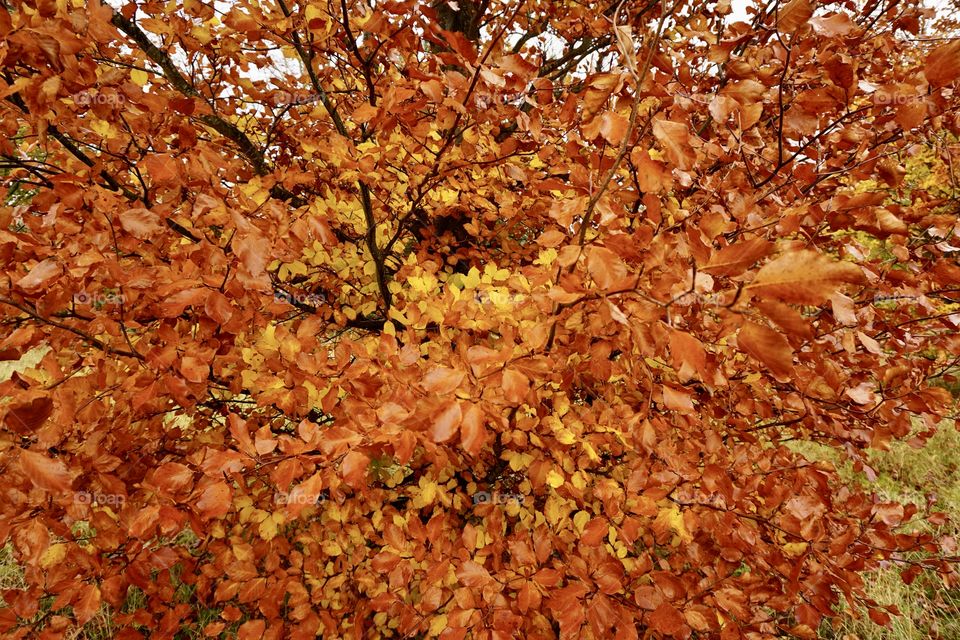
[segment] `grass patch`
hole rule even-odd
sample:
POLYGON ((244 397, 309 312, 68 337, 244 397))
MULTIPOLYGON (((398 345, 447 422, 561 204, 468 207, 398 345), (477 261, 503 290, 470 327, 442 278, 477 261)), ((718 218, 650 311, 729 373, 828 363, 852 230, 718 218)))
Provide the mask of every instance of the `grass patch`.
MULTIPOLYGON (((960 433, 953 423, 944 422, 924 448, 916 449, 903 442, 893 443, 888 451, 870 451, 869 463, 877 473, 876 480, 871 482, 864 473, 854 472, 850 463, 841 463, 839 452, 829 447, 812 443, 794 443, 792 448, 811 460, 826 460, 834 463, 843 481, 857 484, 876 492, 885 500, 916 504, 923 509, 929 496, 934 502, 936 509, 947 512, 953 520, 936 531, 943 535, 957 535, 960 531, 957 521, 960 517, 960 433)), ((838 626, 823 625, 819 636, 825 640, 907 640, 960 640, 960 589, 946 587, 941 577, 930 571, 922 572, 911 585, 906 585, 901 578, 896 567, 869 572, 864 577, 868 596, 883 605, 892 604, 897 606, 903 615, 894 617, 888 628, 875 624, 862 611, 854 612, 846 611, 838 626)))

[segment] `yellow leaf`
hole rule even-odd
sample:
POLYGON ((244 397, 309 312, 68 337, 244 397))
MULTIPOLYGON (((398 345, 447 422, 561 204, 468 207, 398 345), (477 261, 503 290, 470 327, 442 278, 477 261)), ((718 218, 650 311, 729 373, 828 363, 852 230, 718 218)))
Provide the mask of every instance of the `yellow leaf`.
POLYGON ((583 490, 587 484, 587 476, 582 471, 578 471, 571 477, 571 481, 574 487, 579 490, 583 490))
POLYGON ((439 636, 447 627, 447 616, 444 614, 440 614, 432 619, 428 633, 429 636, 439 636))
POLYGON ((792 543, 783 544, 783 552, 789 557, 796 557, 804 553, 808 547, 808 543, 804 542, 796 542, 792 543))
POLYGON ((692 541, 693 537, 686 528, 682 513, 676 505, 672 505, 669 507, 660 509, 655 522, 673 531, 682 540, 686 542, 692 541))
POLYGON ((555 261, 558 256, 557 250, 553 248, 549 248, 540 251, 539 257, 534 262, 534 264, 539 264, 544 266, 548 266, 555 261))
POLYGON ((268 541, 273 539, 278 534, 278 525, 276 520, 272 517, 267 517, 258 525, 258 535, 263 539, 268 541))
POLYGON ((600 458, 593 447, 588 442, 583 442, 582 445, 583 449, 590 459, 594 462, 600 462, 600 458))
POLYGON ((340 544, 335 541, 328 540, 322 543, 321 547, 325 554, 329 556, 338 556, 342 554, 343 550, 340 544))
POLYGON ((45 569, 50 567, 63 561, 66 555, 67 545, 62 543, 59 543, 49 546, 40 557, 40 566, 45 569))
POLYGON ((147 83, 149 79, 149 75, 147 72, 140 69, 132 69, 130 76, 131 81, 139 86, 143 86, 147 83))
POLYGON ((534 459, 531 454, 527 454, 512 452, 510 452, 509 465, 512 471, 519 471, 528 467, 532 463, 534 459))
POLYGON ((547 521, 552 526, 556 528, 560 521, 568 512, 563 507, 566 501, 555 494, 548 496, 544 506, 543 513, 547 521))
POLYGON ((212 39, 212 35, 210 29, 206 27, 194 26, 191 30, 191 35, 198 40, 204 45, 209 43, 212 39))
POLYGON ((563 485, 565 480, 563 475, 555 470, 550 470, 552 471, 548 472, 546 480, 548 485, 554 488, 557 488, 563 485))
POLYGON ((586 511, 581 510, 576 513, 573 518, 573 521, 575 528, 578 533, 583 533, 584 528, 591 518, 590 514, 586 511))
POLYGON ((425 477, 421 477, 419 481, 420 492, 414 501, 414 506, 420 508, 431 505, 436 500, 439 489, 437 483, 426 479, 425 477))
POLYGON ((479 271, 475 267, 471 267, 471 268, 463 280, 464 288, 467 289, 472 289, 476 288, 479 284, 481 280, 481 275, 479 271))

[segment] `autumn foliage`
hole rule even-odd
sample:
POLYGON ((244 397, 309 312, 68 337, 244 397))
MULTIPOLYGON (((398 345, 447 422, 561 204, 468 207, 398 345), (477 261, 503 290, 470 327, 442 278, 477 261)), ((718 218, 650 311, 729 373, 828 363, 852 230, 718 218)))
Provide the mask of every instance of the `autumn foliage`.
POLYGON ((0 13, 4 208, 0 209, 0 354, 7 361, 40 351, 41 362, 0 383, 0 538, 22 569, 25 588, 2 592, 0 635, 60 638, 107 610, 120 638, 228 637, 251 638, 810 638, 843 602, 882 622, 895 611, 867 600, 860 575, 884 562, 900 566, 907 581, 927 567, 949 573, 953 543, 932 533, 945 515, 840 484, 831 464, 810 462, 789 445, 796 440, 829 444, 870 477, 865 450, 909 437, 920 447, 951 406, 948 392, 931 384, 959 354, 956 170, 960 41, 929 38, 932 13, 907 2, 753 2, 739 15, 725 2, 625 0, 612 4, 556 0, 127 2, 15 0, 0 13), (922 184, 906 179, 906 164, 924 151, 934 176, 922 184))

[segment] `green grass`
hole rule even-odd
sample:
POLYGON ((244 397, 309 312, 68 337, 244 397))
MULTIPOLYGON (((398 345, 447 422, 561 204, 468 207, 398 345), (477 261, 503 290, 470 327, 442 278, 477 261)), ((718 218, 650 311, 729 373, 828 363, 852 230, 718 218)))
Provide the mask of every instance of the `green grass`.
MULTIPOLYGON (((928 494, 934 496, 936 509, 947 512, 954 521, 940 527, 937 533, 958 536, 960 529, 956 520, 960 520, 960 433, 952 423, 943 423, 925 447, 917 450, 902 442, 894 443, 888 451, 870 452, 869 462, 878 474, 873 483, 862 473, 854 472, 850 464, 840 464, 838 452, 828 447, 810 443, 795 444, 793 448, 811 459, 828 460, 835 463, 843 480, 861 485, 875 491, 884 499, 925 506, 928 494)), ((910 586, 904 583, 895 567, 872 572, 864 576, 868 596, 881 604, 895 604, 903 615, 892 618, 889 628, 877 625, 862 612, 844 611, 837 625, 824 625, 820 631, 820 638, 831 640, 960 640, 960 589, 946 587, 942 578, 931 571, 921 573, 910 586)))

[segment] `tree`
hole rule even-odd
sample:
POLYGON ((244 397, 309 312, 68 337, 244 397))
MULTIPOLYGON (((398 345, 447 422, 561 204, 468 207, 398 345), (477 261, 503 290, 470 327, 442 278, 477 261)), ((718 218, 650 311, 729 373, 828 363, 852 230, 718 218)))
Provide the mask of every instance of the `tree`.
POLYGON ((915 525, 945 519, 931 504, 902 506, 839 483, 832 466, 808 461, 788 446, 794 440, 825 442, 869 474, 864 451, 909 436, 920 445, 950 408, 950 394, 928 383, 956 362, 957 203, 903 182, 904 166, 930 136, 957 136, 960 42, 924 30, 934 17, 915 3, 774 1, 733 16, 728 2, 626 0, 610 5, 542 0, 371 1, 100 4, 36 0, 1 10, 4 184, 14 193, 1 211, 3 355, 12 360, 41 345, 49 350, 38 366, 3 383, 1 535, 23 567, 27 589, 6 593, 0 626, 10 637, 58 637, 108 606, 123 638, 237 633, 240 638, 375 637, 411 638, 810 637, 841 601, 864 604, 880 622, 894 612, 864 598, 859 575, 885 561, 901 562, 906 580, 926 566, 949 573, 952 545, 915 525))

